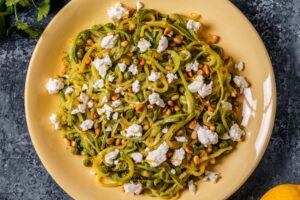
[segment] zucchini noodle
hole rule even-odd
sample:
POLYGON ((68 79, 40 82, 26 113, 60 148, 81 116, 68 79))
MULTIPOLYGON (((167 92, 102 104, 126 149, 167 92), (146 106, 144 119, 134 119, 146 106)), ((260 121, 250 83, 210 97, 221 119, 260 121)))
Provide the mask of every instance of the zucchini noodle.
POLYGON ((164 198, 178 198, 183 188, 187 187, 189 181, 197 181, 203 178, 207 169, 221 157, 229 153, 233 150, 240 138, 236 139, 233 134, 233 127, 241 122, 241 104, 236 96, 241 96, 233 78, 237 75, 232 57, 224 56, 223 49, 210 40, 212 36, 205 32, 202 26, 196 30, 187 26, 190 21, 197 22, 199 15, 184 16, 179 14, 167 15, 154 10, 146 9, 139 9, 131 12, 119 20, 102 25, 96 25, 79 33, 72 44, 68 53, 64 58, 64 72, 58 78, 65 86, 60 92, 61 100, 57 114, 64 137, 71 147, 73 154, 85 156, 84 165, 93 168, 97 174, 97 179, 102 186, 107 187, 121 186, 127 183, 139 183, 143 186, 142 193, 147 195, 164 198), (158 156, 165 156, 162 162, 156 165, 157 160, 149 155, 164 145, 168 147, 167 151, 158 156), (168 41, 167 47, 160 51, 162 38, 168 41), (150 44, 144 52, 141 46, 141 41, 146 41, 150 44), (183 158, 174 157, 180 149, 184 150, 183 158), (104 43, 107 37, 116 37, 107 43, 112 47, 106 47, 104 43), (133 157, 133 153, 138 153, 143 159, 138 161, 133 157), (151 100, 155 94, 159 95, 160 100, 151 100), (197 92, 193 91, 192 85, 198 85, 197 92), (100 71, 101 65, 104 65, 105 73, 100 71), (133 132, 129 131, 130 127, 136 128, 133 132), (104 60, 109 58, 109 62, 104 60))

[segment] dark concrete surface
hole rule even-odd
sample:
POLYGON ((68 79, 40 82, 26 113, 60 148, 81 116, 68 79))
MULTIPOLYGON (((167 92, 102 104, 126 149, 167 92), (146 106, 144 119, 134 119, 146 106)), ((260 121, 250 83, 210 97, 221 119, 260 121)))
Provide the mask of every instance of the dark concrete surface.
MULTIPOLYGON (((262 38, 269 52, 274 68, 277 85, 277 111, 275 125, 270 143, 264 156, 256 170, 247 181, 230 199, 258 199, 267 190, 271 187, 283 183, 300 183, 300 66, 300 0, 231 0, 235 5, 244 13, 253 24, 262 38)), ((0 39, 0 200, 22 200, 32 199, 36 200, 71 199, 51 178, 39 160, 31 143, 25 121, 24 106, 24 85, 28 64, 37 39, 32 39, 13 34, 10 38, 0 39)), ((66 4, 67 0, 53 1, 50 17, 42 23, 44 27, 56 13, 66 4)), ((25 16, 31 17, 33 23, 35 15, 29 12, 20 16, 21 20, 25 16)))

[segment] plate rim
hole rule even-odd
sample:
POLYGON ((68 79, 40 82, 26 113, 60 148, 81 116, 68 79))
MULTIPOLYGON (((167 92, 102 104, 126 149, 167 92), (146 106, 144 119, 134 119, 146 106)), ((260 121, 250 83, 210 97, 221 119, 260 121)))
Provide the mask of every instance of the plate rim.
MULTIPOLYGON (((265 141, 256 158, 251 168, 244 176, 234 188, 226 193, 224 193, 224 199, 227 199, 240 189, 246 182, 253 173, 257 167, 265 153, 268 146, 270 142, 270 139, 273 133, 276 115, 277 101, 277 92, 276 81, 272 63, 270 56, 264 42, 254 26, 241 10, 236 6, 229 0, 225 0, 226 3, 230 3, 228 4, 241 15, 259 40, 262 45, 263 50, 267 56, 268 61, 269 63, 268 67, 270 71, 270 75, 272 84, 272 94, 274 94, 271 99, 273 104, 272 107, 272 113, 266 136, 265 141)), ((45 158, 41 154, 41 150, 34 136, 34 130, 31 124, 31 120, 29 116, 29 108, 28 91, 30 75, 33 68, 33 62, 35 59, 38 50, 41 44, 41 41, 44 35, 44 32, 52 27, 56 20, 59 20, 59 16, 63 14, 68 7, 70 7, 72 3, 77 2, 74 0, 70 1, 65 5, 55 14, 46 27, 38 40, 31 57, 26 74, 25 86, 24 95, 24 102, 26 123, 29 135, 34 148, 36 153, 42 164, 51 177, 61 189, 71 197, 74 195, 64 188, 66 188, 65 184, 59 180, 54 174, 53 170, 51 170, 45 158)))

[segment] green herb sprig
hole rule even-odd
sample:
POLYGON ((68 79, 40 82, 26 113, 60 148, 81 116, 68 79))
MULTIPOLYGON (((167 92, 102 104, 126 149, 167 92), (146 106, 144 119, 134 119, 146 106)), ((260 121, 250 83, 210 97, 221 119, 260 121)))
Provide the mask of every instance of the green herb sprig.
POLYGON ((34 27, 29 26, 27 22, 21 22, 18 17, 18 10, 28 9, 33 8, 37 11, 37 21, 39 22, 43 20, 43 19, 47 17, 50 10, 50 1, 52 0, 42 0, 37 3, 33 0, 0 0, 0 36, 6 36, 10 33, 16 30, 20 31, 33 38, 37 37, 41 32, 41 29, 34 27), (10 25, 10 24, 14 24, 12 23, 8 24, 8 17, 12 15, 14 15, 15 19, 15 21, 14 25, 10 25))

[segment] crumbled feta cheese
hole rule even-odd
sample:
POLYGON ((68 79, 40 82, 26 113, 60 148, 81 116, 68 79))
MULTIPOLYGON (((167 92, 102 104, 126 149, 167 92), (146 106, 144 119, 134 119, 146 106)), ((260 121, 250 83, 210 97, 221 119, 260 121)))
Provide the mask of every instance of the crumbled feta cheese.
POLYGON ((60 129, 60 122, 56 114, 52 114, 50 117, 50 122, 51 120, 52 124, 54 124, 55 129, 58 130, 60 129))
POLYGON ((218 134, 215 132, 214 132, 207 128, 207 126, 202 126, 198 125, 196 130, 198 135, 198 139, 200 143, 202 143, 206 148, 208 144, 214 144, 218 143, 218 134))
POLYGON ((84 94, 86 93, 81 93, 79 97, 80 99, 83 103, 87 103, 89 99, 88 95, 84 94))
POLYGON ((88 88, 87 84, 83 84, 82 89, 82 91, 86 91, 88 88))
POLYGON ((132 183, 126 183, 123 185, 125 192, 130 193, 134 195, 136 194, 140 194, 142 190, 142 184, 140 183, 135 183, 137 184, 130 182, 132 183))
POLYGON ((109 75, 108 77, 108 81, 111 82, 113 82, 115 78, 113 75, 109 75))
POLYGON ((103 109, 105 110, 106 118, 108 121, 110 118, 111 114, 113 111, 113 110, 109 105, 105 104, 104 103, 103 109))
POLYGON ((168 128, 166 127, 162 129, 162 133, 166 134, 168 132, 168 128))
POLYGON ((121 87, 117 87, 114 92, 117 93, 122 93, 122 88, 121 87))
POLYGON ((240 63, 235 64, 234 68, 240 71, 242 71, 244 68, 244 63, 242 62, 238 62, 240 63))
POLYGON ((100 89, 104 87, 104 83, 103 79, 101 79, 97 80, 93 85, 93 88, 96 89, 100 89))
POLYGON ((133 153, 131 154, 131 158, 136 162, 134 163, 141 163, 143 159, 143 154, 138 152, 133 153))
POLYGON ((84 120, 80 125, 80 127, 82 131, 86 131, 92 128, 94 124, 94 122, 92 120, 88 119, 86 120, 84 120))
POLYGON ((176 174, 176 170, 172 168, 170 172, 175 175, 176 174))
POLYGON ((157 52, 159 53, 163 52, 166 48, 167 50, 168 45, 168 41, 166 37, 165 36, 161 36, 160 40, 159 41, 158 47, 157 48, 157 52))
POLYGON ((186 25, 187 29, 194 30, 194 31, 198 31, 201 26, 201 23, 190 19, 189 21, 188 19, 187 26, 186 25))
POLYGON ((227 102, 223 100, 221 102, 222 109, 225 110, 232 110, 232 104, 229 102, 227 102))
POLYGON ((135 52, 137 49, 137 47, 133 45, 130 47, 130 52, 135 52))
POLYGON ((104 159, 107 164, 113 165, 114 163, 114 161, 118 156, 120 152, 119 149, 115 149, 115 150, 106 154, 104 159))
POLYGON ((78 113, 85 113, 86 107, 86 105, 84 104, 79 104, 77 108, 72 111, 71 114, 74 115, 78 113))
POLYGON ((88 107, 88 108, 92 108, 94 104, 92 100, 91 100, 87 103, 88 107))
POLYGON ((173 155, 171 159, 171 162, 174 166, 178 166, 182 163, 182 159, 183 160, 185 156, 185 152, 183 148, 179 148, 181 149, 177 149, 175 150, 173 155))
POLYGON ((114 120, 117 120, 119 115, 118 112, 115 112, 112 116, 113 121, 114 120))
POLYGON ((108 102, 108 100, 107 96, 103 96, 102 101, 100 102, 104 103, 108 102))
POLYGON ((235 123, 235 124, 232 125, 229 131, 229 135, 232 140, 235 141, 240 141, 241 137, 246 134, 245 133, 244 131, 240 129, 239 125, 235 123))
POLYGON ((150 96, 149 94, 148 100, 150 104, 155 104, 161 107, 165 107, 165 103, 164 102, 160 97, 161 96, 157 93, 153 92, 150 96))
POLYGON ((124 63, 119 63, 118 66, 121 72, 125 72, 127 65, 124 63))
POLYGON ((101 42, 101 47, 105 49, 112 49, 115 45, 117 41, 118 37, 118 35, 108 35, 104 37, 101 42))
POLYGON ((137 47, 138 47, 141 52, 144 53, 150 46, 151 48, 151 43, 145 39, 141 39, 138 43, 137 47))
POLYGON ((249 84, 243 76, 235 76, 233 79, 233 80, 237 87, 244 89, 244 88, 248 88, 249 86, 249 84))
POLYGON ((126 136, 127 138, 134 137, 141 137, 142 135, 142 127, 140 125, 136 124, 133 124, 127 128, 126 131, 126 136))
POLYGON ((137 80, 135 80, 132 85, 132 90, 134 93, 138 93, 140 89, 139 81, 137 80))
POLYGON ((114 165, 117 165, 119 162, 119 160, 114 160, 113 164, 114 162, 114 165))
POLYGON ((151 73, 149 77, 148 76, 148 80, 153 82, 157 81, 160 77, 160 76, 159 72, 151 71, 151 73))
POLYGON ((175 136, 176 141, 181 142, 187 142, 187 140, 185 136, 175 136))
POLYGON ((156 167, 163 163, 163 162, 167 160, 167 159, 166 155, 169 149, 169 147, 167 143, 165 142, 158 147, 158 149, 154 150, 149 152, 146 158, 146 160, 150 165, 152 167, 156 167))
POLYGON ((138 1, 137 2, 136 4, 137 10, 138 11, 144 7, 142 6, 144 6, 142 2, 138 1))
POLYGON ((94 176, 97 175, 97 172, 93 170, 90 170, 89 174, 90 172, 90 175, 94 176))
POLYGON ((112 129, 110 125, 108 125, 105 130, 106 131, 110 132, 111 130, 112 132, 112 129))
POLYGON ((178 78, 177 74, 170 73, 169 72, 166 76, 169 84, 173 82, 173 80, 179 79, 178 78))
POLYGON ((107 11, 109 18, 111 18, 113 20, 119 20, 128 15, 129 14, 129 10, 128 9, 123 7, 121 3, 117 3, 116 5, 107 10, 107 11))
POLYGON ((210 95, 212 91, 212 87, 213 83, 212 80, 209 84, 205 84, 203 79, 204 79, 202 75, 198 75, 194 81, 190 84, 188 85, 188 89, 193 93, 199 92, 197 93, 203 98, 204 98, 209 95, 210 95))
POLYGON ((149 147, 146 147, 145 150, 147 152, 150 150, 149 147))
POLYGON ((74 90, 70 85, 69 87, 67 87, 64 93, 64 94, 68 95, 66 94, 71 94, 74 90))
POLYGON ((205 175, 203 179, 201 180, 206 181, 208 181, 209 180, 213 182, 214 183, 216 183, 219 176, 219 173, 215 172, 207 171, 206 169, 205 174, 205 175))
POLYGON ((194 71, 198 71, 198 68, 199 64, 197 60, 193 61, 195 62, 191 62, 186 65, 185 71, 188 72, 194 71))
POLYGON ((107 71, 107 67, 112 64, 110 57, 107 55, 102 59, 96 58, 92 63, 98 71, 100 76, 103 78, 106 76, 107 71))
POLYGON ((122 106, 122 103, 119 99, 117 100, 112 101, 112 107, 116 107, 115 108, 120 106, 121 104, 122 106))
POLYGON ((193 180, 190 180, 188 183, 188 188, 190 192, 194 195, 196 194, 196 187, 193 180))
POLYGON ((208 84, 203 84, 201 88, 200 89, 199 91, 198 89, 198 94, 203 98, 204 98, 209 95, 210 95, 212 91, 212 87, 213 83, 212 81, 208 84))
POLYGON ((49 94, 55 94, 59 92, 60 90, 64 88, 64 83, 62 81, 55 79, 49 78, 48 83, 47 81, 46 87, 48 91, 49 94))
POLYGON ((128 69, 128 71, 132 73, 134 75, 136 75, 138 72, 137 66, 135 64, 131 64, 128 69))

